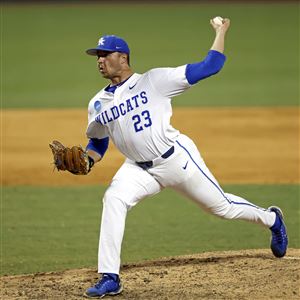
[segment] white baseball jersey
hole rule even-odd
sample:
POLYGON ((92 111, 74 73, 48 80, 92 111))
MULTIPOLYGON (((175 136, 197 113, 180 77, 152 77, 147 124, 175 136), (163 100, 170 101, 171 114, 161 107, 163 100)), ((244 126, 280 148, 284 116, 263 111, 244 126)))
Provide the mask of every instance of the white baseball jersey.
POLYGON ((134 73, 131 77, 116 89, 114 93, 108 92, 104 89, 97 93, 92 99, 89 104, 88 111, 88 120, 87 137, 100 139, 109 136, 113 141, 116 146, 125 156, 134 161, 148 161, 160 156, 168 150, 175 142, 180 133, 170 125, 170 119, 172 115, 171 101, 171 97, 178 95, 191 86, 188 82, 185 75, 186 65, 174 68, 159 68, 153 69, 143 74, 134 73))
POLYGON ((191 139, 175 130, 170 124, 170 119, 172 114, 171 97, 178 95, 190 87, 185 75, 186 65, 175 68, 163 68, 153 69, 143 74, 134 74, 117 88, 113 94, 103 89, 90 101, 88 111, 89 115, 87 133, 87 137, 100 139, 109 136, 118 148, 127 158, 114 177, 103 198, 103 211, 101 223, 98 258, 98 273, 108 273, 119 274, 120 266, 120 255, 127 211, 146 197, 158 193, 165 187, 171 187, 198 203, 203 209, 223 218, 230 219, 242 219, 269 227, 275 223, 275 213, 261 208, 240 197, 224 192, 205 164, 196 146, 191 139), (146 170, 134 162, 150 161, 154 161, 152 166, 146 170), (174 153, 166 159, 160 157, 174 145, 174 153))

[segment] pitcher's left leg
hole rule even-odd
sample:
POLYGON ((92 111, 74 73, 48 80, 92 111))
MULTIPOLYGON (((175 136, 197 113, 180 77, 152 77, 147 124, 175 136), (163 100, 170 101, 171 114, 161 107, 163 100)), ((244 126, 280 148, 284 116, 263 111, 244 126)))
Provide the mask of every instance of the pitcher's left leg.
POLYGON ((215 179, 206 167, 203 164, 197 173, 197 170, 194 175, 187 181, 176 187, 176 190, 178 190, 193 200, 205 210, 219 217, 227 219, 241 219, 255 223, 257 223, 269 228, 275 223, 276 214, 273 212, 258 206, 240 197, 224 192, 215 179))
POLYGON ((200 205, 204 209, 209 212, 220 217, 228 219, 241 219, 252 222, 261 224, 269 228, 274 225, 276 214, 272 211, 262 208, 240 197, 230 194, 226 194, 222 189, 219 184, 206 165, 193 141, 182 134, 177 142, 179 147, 178 151, 182 151, 185 155, 188 161, 188 165, 186 171, 187 177, 185 181, 178 185, 174 186, 175 189, 180 191, 200 205))
POLYGON ((282 213, 280 209, 276 207, 272 207, 269 209, 262 208, 243 198, 224 192, 205 164, 199 152, 195 147, 192 141, 185 140, 185 144, 179 142, 179 145, 186 153, 190 163, 188 167, 193 167, 193 175, 188 177, 187 180, 180 184, 173 187, 175 189, 181 192, 199 204, 202 208, 211 213, 222 218, 229 219, 240 219, 259 224, 272 230, 272 235, 271 248, 274 255, 278 257, 284 256, 286 252, 288 241, 287 235, 282 213))

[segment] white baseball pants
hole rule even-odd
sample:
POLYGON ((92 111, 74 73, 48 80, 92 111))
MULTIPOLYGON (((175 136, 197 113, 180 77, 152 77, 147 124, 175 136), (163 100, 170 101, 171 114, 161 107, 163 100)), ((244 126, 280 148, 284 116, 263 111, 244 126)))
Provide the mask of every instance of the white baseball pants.
POLYGON ((180 192, 200 205, 200 207, 210 213, 222 218, 229 219, 240 219, 259 224, 269 228, 275 223, 275 213, 259 207, 240 197, 230 194, 224 192, 205 164, 196 146, 191 139, 186 136, 181 134, 175 143, 175 151, 168 159, 158 158, 153 161, 153 167, 147 170, 142 169, 131 160, 127 159, 115 175, 103 198, 103 208, 100 232, 98 259, 98 273, 112 273, 119 274, 120 264, 121 245, 125 228, 125 221, 128 210, 134 206, 145 197, 153 195, 159 192, 165 187, 170 187, 180 192))

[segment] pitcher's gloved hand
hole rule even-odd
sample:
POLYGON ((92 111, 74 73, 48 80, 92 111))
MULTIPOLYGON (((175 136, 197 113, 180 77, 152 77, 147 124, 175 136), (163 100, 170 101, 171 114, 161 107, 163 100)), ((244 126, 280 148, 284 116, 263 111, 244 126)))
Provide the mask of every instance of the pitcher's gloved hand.
POLYGON ((89 173, 91 169, 94 164, 94 160, 90 157, 88 155, 87 151, 81 146, 73 146, 72 148, 66 147, 58 141, 54 140, 53 142, 49 144, 52 151, 54 160, 54 164, 58 171, 62 170, 62 172, 66 170, 76 175, 85 175, 89 173))

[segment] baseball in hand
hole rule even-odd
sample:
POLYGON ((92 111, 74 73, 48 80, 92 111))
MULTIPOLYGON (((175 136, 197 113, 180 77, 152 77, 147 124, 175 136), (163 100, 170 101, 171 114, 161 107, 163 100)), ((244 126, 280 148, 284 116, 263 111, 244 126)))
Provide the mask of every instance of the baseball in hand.
POLYGON ((223 23, 223 18, 219 16, 218 16, 214 18, 213 21, 216 25, 222 25, 223 23))

